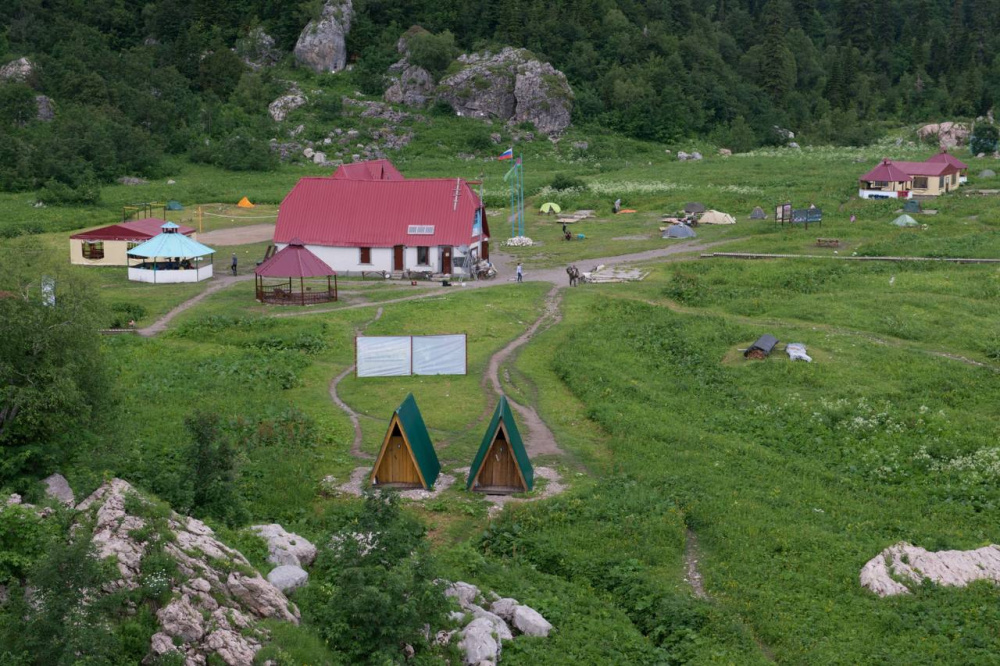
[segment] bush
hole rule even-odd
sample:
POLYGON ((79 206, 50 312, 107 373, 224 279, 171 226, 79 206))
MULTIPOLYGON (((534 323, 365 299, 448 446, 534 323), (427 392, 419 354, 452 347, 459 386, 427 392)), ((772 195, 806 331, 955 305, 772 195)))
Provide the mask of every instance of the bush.
POLYGON ((578 178, 561 174, 557 174, 553 179, 550 185, 551 188, 558 191, 574 189, 586 189, 586 184, 578 178))
POLYGON ((410 53, 409 62, 425 69, 437 80, 446 70, 458 53, 454 36, 450 31, 446 30, 436 35, 424 31, 416 34, 409 38, 407 45, 410 53))
POLYGON ((663 295, 680 303, 692 305, 697 305, 702 303, 708 295, 708 291, 697 275, 683 272, 675 272, 667 286, 662 291, 663 295))
POLYGON ((975 125, 970 141, 971 152, 975 155, 982 153, 990 154, 998 150, 998 146, 1000 146, 1000 131, 995 125, 983 123, 975 125))
POLYGON ((341 98, 336 93, 329 93, 319 98, 313 105, 313 107, 319 120, 326 122, 330 122, 335 120, 341 116, 343 106, 341 98))
POLYGON ((191 511, 199 518, 211 518, 229 525, 235 525, 245 520, 247 513, 237 489, 237 471, 236 450, 222 429, 220 416, 213 413, 197 412, 185 419, 185 425, 193 441, 183 457, 189 471, 188 475, 191 511))
POLYGON ((109 324, 110 328, 123 328, 127 326, 130 321, 139 321, 147 315, 147 310, 142 304, 119 302, 111 304, 110 309, 112 313, 109 324))

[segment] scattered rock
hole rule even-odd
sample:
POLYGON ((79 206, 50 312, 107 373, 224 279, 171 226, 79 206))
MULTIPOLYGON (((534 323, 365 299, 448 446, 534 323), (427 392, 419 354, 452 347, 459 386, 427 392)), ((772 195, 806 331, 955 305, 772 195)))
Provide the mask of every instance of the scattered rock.
POLYGON ((156 656, 161 656, 170 652, 176 652, 177 650, 171 637, 165 633, 159 632, 152 636, 151 643, 151 653, 156 656))
POLYGON ((778 139, 782 141, 787 142, 795 138, 795 133, 787 129, 774 125, 773 130, 778 139))
POLYGON ((479 588, 471 584, 459 581, 448 585, 445 591, 445 596, 455 598, 462 608, 469 609, 483 599, 479 588))
POLYGON ((727 157, 732 155, 732 151, 729 149, 724 148, 720 148, 718 151, 719 156, 727 157))
POLYGON ((346 64, 346 55, 345 39, 350 30, 353 11, 351 0, 327 0, 322 9, 320 19, 309 22, 300 35, 294 49, 295 58, 301 64, 318 73, 329 72, 337 72, 343 70, 346 64))
POLYGON ((513 622, 514 612, 519 605, 516 599, 509 598, 502 598, 493 602, 490 607, 490 610, 505 621, 509 623, 513 622))
POLYGON ((389 76, 392 82, 387 88, 384 94, 385 101, 392 103, 420 107, 425 106, 432 97, 434 90, 433 80, 429 72, 421 67, 411 64, 404 58, 389 68, 389 76))
POLYGON ((277 567, 270 572, 267 577, 268 581, 283 592, 288 592, 304 585, 308 582, 308 573, 300 567, 296 565, 283 565, 277 567))
POLYGON ((564 75, 549 64, 540 62, 523 49, 507 47, 495 54, 488 51, 477 54, 464 54, 457 59, 462 66, 460 71, 442 80, 438 87, 438 97, 451 105, 458 115, 478 118, 531 123, 540 131, 551 134, 560 132, 569 125, 574 95, 564 75))
POLYGON ((459 646, 464 655, 464 663, 469 665, 496 664, 500 651, 500 645, 493 635, 493 625, 487 618, 477 618, 464 628, 459 646))
POLYGON ((34 63, 25 57, 7 63, 0 68, 0 81, 26 82, 34 73, 34 63))
POLYGON ((699 160, 703 159, 703 157, 700 152, 695 151, 690 154, 689 159, 692 160, 699 160))
POLYGON ((176 181, 172 179, 168 179, 166 183, 168 185, 175 185, 176 183, 176 181))
POLYGON ((455 630, 442 630, 437 632, 434 639, 435 645, 444 647, 449 645, 453 637, 459 631, 455 630))
POLYGON ((687 153, 683 151, 678 151, 677 156, 677 160, 680 161, 686 161, 690 159, 690 155, 687 153))
POLYGON ((796 142, 792 141, 787 144, 789 148, 796 149, 800 149, 800 145, 796 142))
POLYGON ((326 163, 326 153, 318 151, 313 156, 313 162, 318 165, 326 163))
POLYGON ((304 157, 308 159, 312 159, 315 153, 314 149, 310 147, 306 147, 303 151, 303 153, 304 157))
POLYGON ((275 40, 261 27, 259 26, 249 31, 247 35, 237 41, 234 50, 244 63, 253 70, 257 70, 277 64, 282 55, 275 45, 275 40))
POLYGON ((983 152, 981 152, 976 155, 977 158, 981 159, 985 157, 985 153, 983 152))
POLYGON ((294 110, 303 106, 308 102, 308 98, 304 96, 299 90, 293 90, 290 94, 282 96, 271 102, 268 106, 268 113, 275 122, 282 122, 294 110))
POLYGON ((149 183, 144 179, 136 177, 124 176, 117 180, 118 183, 127 186, 134 186, 145 185, 149 183))
POLYGON ((552 626, 543 616, 533 609, 527 606, 520 605, 514 610, 513 626, 524 635, 547 637, 552 628, 552 626))
POLYGON ((316 547, 306 539, 296 534, 287 532, 280 524, 252 525, 251 530, 264 538, 268 545, 269 553, 268 561, 277 565, 291 565, 304 567, 312 564, 316 557, 317 551, 316 547))
POLYGON ((989 580, 1000 584, 1000 546, 992 544, 978 549, 966 551, 951 550, 932 552, 905 542, 900 542, 888 548, 864 565, 860 574, 861 585, 882 597, 909 593, 908 587, 893 577, 919 584, 926 579, 940 585, 963 587, 977 580, 989 580))
POLYGON ((56 473, 51 475, 41 482, 47 486, 45 492, 47 496, 54 498, 63 504, 72 507, 75 503, 74 494, 67 480, 60 474, 56 473))
POLYGON ((586 151, 589 147, 589 143, 586 141, 577 141, 572 143, 572 147, 577 150, 586 151))
POLYGON ((970 134, 970 129, 966 124, 947 121, 945 122, 925 125, 917 130, 917 135, 922 141, 926 141, 932 137, 937 136, 940 147, 944 149, 951 149, 966 143, 970 134))
POLYGON ((499 616, 476 605, 472 605, 470 609, 474 618, 482 618, 486 619, 492 623, 494 628, 494 632, 499 640, 513 640, 513 634, 505 621, 499 616))
POLYGON ((55 118, 54 103, 50 98, 44 95, 35 95, 36 110, 36 119, 43 122, 47 122, 51 121, 55 118))

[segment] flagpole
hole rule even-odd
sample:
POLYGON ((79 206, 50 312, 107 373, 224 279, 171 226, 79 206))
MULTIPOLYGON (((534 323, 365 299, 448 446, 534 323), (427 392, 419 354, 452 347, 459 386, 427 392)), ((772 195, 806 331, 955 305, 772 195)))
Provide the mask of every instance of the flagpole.
POLYGON ((523 169, 523 155, 519 155, 518 159, 519 163, 519 171, 520 175, 519 184, 519 202, 520 206, 519 225, 519 235, 524 236, 525 232, 524 205, 523 169))

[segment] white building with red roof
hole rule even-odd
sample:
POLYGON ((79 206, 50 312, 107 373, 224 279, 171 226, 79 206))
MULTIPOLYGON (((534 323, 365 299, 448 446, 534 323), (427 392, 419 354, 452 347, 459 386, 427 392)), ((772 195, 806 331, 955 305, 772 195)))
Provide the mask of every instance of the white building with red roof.
POLYGON ((463 275, 477 258, 489 258, 489 231, 482 201, 467 181, 460 179, 406 179, 389 163, 372 167, 370 163, 359 163, 338 171, 333 177, 308 177, 300 179, 280 205, 273 241, 280 249, 296 239, 339 274, 416 272, 421 273, 463 275))
POLYGON ((932 158, 923 162, 897 161, 885 159, 876 167, 859 178, 859 197, 865 199, 908 198, 915 196, 937 196, 957 188, 960 183, 960 169, 949 161, 932 158))
MULTIPOLYGON (((146 218, 109 225, 70 235, 70 259, 72 264, 104 266, 128 266, 128 251, 160 234, 165 220, 157 218, 146 218)), ((179 225, 176 232, 194 239, 196 230, 187 226, 179 225)))

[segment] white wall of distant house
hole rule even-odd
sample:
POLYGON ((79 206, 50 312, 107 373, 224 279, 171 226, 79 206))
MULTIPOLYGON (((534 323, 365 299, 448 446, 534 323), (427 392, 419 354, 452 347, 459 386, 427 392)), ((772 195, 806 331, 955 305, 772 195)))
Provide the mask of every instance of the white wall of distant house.
MULTIPOLYGON (((306 248, 340 274, 357 274, 362 272, 393 271, 393 248, 370 248, 370 263, 364 264, 360 263, 361 253, 358 247, 336 247, 317 245, 307 245, 306 248)), ((428 251, 428 261, 426 265, 418 264, 418 247, 404 247, 404 269, 416 271, 427 270, 438 274, 441 270, 441 250, 439 246, 429 246, 428 251)), ((462 261, 459 248, 452 248, 452 273, 461 273, 462 269, 457 265, 462 261)), ((284 248, 286 244, 276 244, 279 250, 284 248)))

